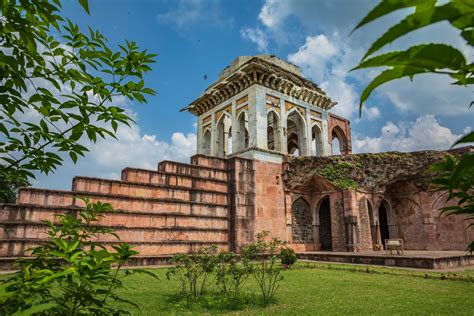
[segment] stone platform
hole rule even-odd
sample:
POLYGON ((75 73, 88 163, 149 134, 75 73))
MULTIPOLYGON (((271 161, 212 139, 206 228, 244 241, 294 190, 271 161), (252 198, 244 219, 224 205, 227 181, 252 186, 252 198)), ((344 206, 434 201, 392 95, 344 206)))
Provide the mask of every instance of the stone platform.
POLYGON ((386 266, 411 268, 430 269, 438 270, 441 269, 449 269, 474 265, 474 254, 470 254, 464 251, 405 251, 403 255, 391 255, 389 251, 373 251, 369 252, 360 252, 356 253, 342 252, 301 252, 297 253, 299 259, 319 261, 355 264, 375 265, 386 266))

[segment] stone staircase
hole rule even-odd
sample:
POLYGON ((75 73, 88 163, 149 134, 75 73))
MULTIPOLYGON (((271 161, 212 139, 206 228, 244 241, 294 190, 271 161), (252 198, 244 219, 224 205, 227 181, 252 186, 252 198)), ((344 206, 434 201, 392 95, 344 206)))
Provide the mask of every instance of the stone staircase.
MULTIPOLYGON (((202 246, 215 244, 224 249, 229 248, 229 232, 228 181, 227 160, 218 158, 197 155, 192 157, 190 164, 167 161, 159 162, 157 170, 130 168, 122 170, 121 180, 113 180, 85 177, 74 177, 71 191, 65 191, 30 188, 22 188, 19 193, 16 204, 0 204, 0 256, 5 262, 17 257, 24 257, 29 255, 28 249, 46 239, 44 219, 54 220, 54 214, 80 210, 84 205, 83 201, 75 197, 87 197, 92 201, 109 202, 116 210, 98 221, 98 225, 113 228, 123 241, 132 245, 141 254, 135 259, 134 264, 148 264, 160 261, 159 256, 194 251, 202 246), (141 263, 139 257, 145 258, 141 263)), ((99 240, 105 244, 112 244, 117 241, 107 236, 102 236, 99 240)))

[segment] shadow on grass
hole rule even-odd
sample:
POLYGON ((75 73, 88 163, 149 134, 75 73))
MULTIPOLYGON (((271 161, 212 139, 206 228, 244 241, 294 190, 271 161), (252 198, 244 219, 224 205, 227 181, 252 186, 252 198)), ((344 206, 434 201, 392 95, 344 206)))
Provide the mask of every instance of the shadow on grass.
POLYGON ((170 305, 181 310, 185 310, 197 312, 199 311, 212 312, 226 312, 239 311, 258 308, 263 308, 275 303, 275 300, 269 304, 265 304, 260 296, 255 293, 242 293, 239 297, 234 300, 229 299, 219 292, 209 292, 197 298, 187 298, 180 294, 165 295, 165 302, 170 305))

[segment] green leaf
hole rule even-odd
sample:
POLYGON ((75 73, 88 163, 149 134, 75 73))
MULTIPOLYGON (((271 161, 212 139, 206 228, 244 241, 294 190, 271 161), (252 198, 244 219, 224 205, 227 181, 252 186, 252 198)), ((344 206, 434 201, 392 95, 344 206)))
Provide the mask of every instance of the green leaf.
POLYGON ((462 137, 462 138, 455 142, 453 146, 455 146, 459 144, 472 143, 474 143, 474 131, 466 135, 462 137))
POLYGON ((444 5, 435 7, 424 5, 417 8, 417 11, 409 15, 397 24, 393 26, 378 39, 373 43, 362 59, 366 59, 370 55, 379 50, 386 45, 392 42, 402 36, 416 30, 427 26, 444 20, 453 21, 461 17, 466 13, 460 11, 451 4, 449 3, 444 5))
POLYGON ((402 78, 407 76, 412 77, 413 75, 425 72, 425 70, 420 68, 408 67, 399 67, 395 68, 386 70, 381 73, 368 84, 364 90, 361 95, 360 102, 359 115, 361 115, 362 111, 363 104, 368 98, 370 96, 374 89, 385 83, 393 80, 402 78))
POLYGON ((357 29, 383 16, 401 9, 415 6, 427 1, 425 0, 383 0, 367 14, 367 16, 363 18, 361 22, 355 27, 351 33, 357 29))
POLYGON ((25 310, 14 313, 13 315, 18 316, 25 316, 32 315, 47 311, 57 306, 57 304, 53 302, 49 302, 51 303, 35 304, 33 305, 29 308, 25 310))
POLYGON ((442 69, 448 69, 457 70, 465 68, 467 63, 463 54, 457 49, 451 46, 443 44, 422 44, 420 45, 413 46, 404 51, 397 51, 379 55, 363 61, 356 67, 353 69, 359 69, 373 67, 396 66, 410 66, 422 68, 431 71, 442 69))
POLYGON ((90 14, 89 7, 89 5, 88 0, 79 0, 79 3, 87 13, 88 14, 90 14))

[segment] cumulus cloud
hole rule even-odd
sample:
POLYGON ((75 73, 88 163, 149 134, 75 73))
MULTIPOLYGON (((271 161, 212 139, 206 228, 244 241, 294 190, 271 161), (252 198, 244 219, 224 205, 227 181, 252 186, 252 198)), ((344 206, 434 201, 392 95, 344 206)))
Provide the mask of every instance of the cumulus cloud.
POLYGON ((167 12, 159 13, 156 17, 157 21, 159 22, 173 27, 179 31, 187 30, 198 23, 205 23, 216 26, 231 26, 233 22, 232 18, 225 17, 222 12, 218 1, 214 0, 209 1, 203 0, 179 0, 172 2, 175 6, 167 12))
POLYGON ((249 40, 257 45, 257 49, 262 52, 266 52, 267 50, 268 42, 266 34, 260 29, 256 28, 257 29, 251 28, 246 27, 242 29, 241 28, 240 34, 242 38, 249 40))
POLYGON ((352 141, 353 151, 357 153, 370 152, 397 151, 411 151, 431 149, 438 150, 444 150, 450 148, 453 144, 461 135, 457 135, 451 131, 448 127, 442 126, 435 116, 430 114, 418 117, 414 122, 400 122, 396 124, 390 121, 383 126, 378 137, 359 137, 355 134, 352 141))
POLYGON ((134 125, 130 127, 120 126, 116 135, 117 139, 100 139, 95 143, 87 141, 82 143, 90 150, 85 157, 81 157, 77 164, 73 164, 66 156, 64 165, 58 168, 54 174, 48 175, 39 175, 37 181, 33 184, 37 186, 61 189, 66 189, 70 188, 72 178, 77 175, 99 177, 114 179, 119 179, 122 169, 126 167, 135 167, 156 170, 158 162, 164 160, 171 160, 185 162, 189 162, 189 158, 196 153, 196 133, 185 134, 180 132, 175 132, 172 136, 170 142, 160 139, 155 135, 143 134, 139 126, 134 125))

